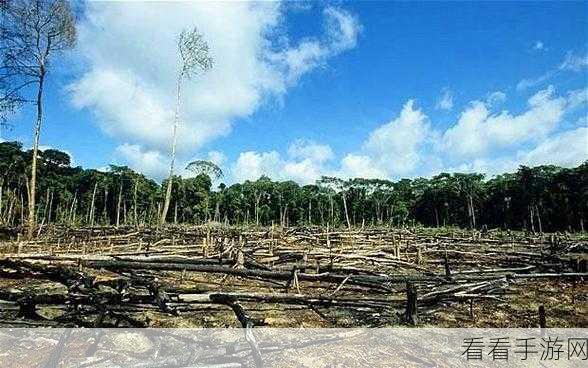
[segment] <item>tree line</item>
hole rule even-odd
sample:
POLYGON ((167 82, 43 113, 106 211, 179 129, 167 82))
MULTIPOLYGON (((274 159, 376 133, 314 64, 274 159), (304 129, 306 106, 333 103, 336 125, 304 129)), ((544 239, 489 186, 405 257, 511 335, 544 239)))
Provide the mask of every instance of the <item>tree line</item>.
POLYGON ((76 14, 68 0, 0 0, 0 124, 6 123, 10 114, 29 103, 34 104, 36 112, 33 124, 33 146, 31 151, 24 151, 18 142, 0 143, 0 224, 26 226, 28 236, 32 237, 38 226, 56 222, 77 225, 113 224, 118 225, 162 225, 167 221, 178 223, 199 223, 213 221, 235 224, 278 225, 315 224, 338 226, 389 225, 400 226, 415 223, 431 226, 492 227, 518 228, 532 231, 583 230, 587 204, 586 163, 574 169, 566 169, 553 166, 521 167, 517 172, 486 180, 482 174, 441 174, 429 179, 405 179, 395 182, 384 180, 322 178, 313 185, 300 186, 292 181, 277 182, 265 177, 212 190, 212 180, 222 176, 221 169, 206 161, 195 161, 188 166, 197 175, 193 178, 181 178, 174 174, 175 155, 183 83, 213 67, 208 45, 196 27, 180 32, 177 42, 177 84, 175 114, 171 125, 170 164, 169 176, 161 185, 124 166, 111 166, 108 172, 71 167, 69 155, 56 150, 39 150, 43 118, 44 85, 53 66, 64 51, 74 47, 77 39, 76 14))
MULTIPOLYGON (((508 228, 535 232, 558 231, 584 231, 585 216, 588 212, 588 161, 575 168, 563 168, 555 166, 520 167, 515 173, 505 174, 486 180, 483 174, 443 173, 430 178, 403 179, 396 181, 357 178, 346 180, 324 176, 314 184, 302 186, 292 181, 274 181, 267 177, 228 186, 222 182, 215 190, 209 173, 201 173, 192 178, 174 177, 167 221, 175 223, 199 224, 213 221, 233 225, 285 226, 304 225, 317 225, 337 227, 425 225, 434 227, 453 226, 472 228, 508 228)), ((159 224, 169 178, 160 184, 127 167, 111 165, 107 172, 71 166, 69 154, 53 149, 38 150, 38 196, 35 207, 35 214, 41 226, 52 223, 80 226, 108 225, 146 226, 159 224)), ((28 217, 29 193, 27 176, 31 169, 32 150, 24 150, 19 142, 2 142, 0 146, 0 225, 9 226, 26 225, 28 217)))

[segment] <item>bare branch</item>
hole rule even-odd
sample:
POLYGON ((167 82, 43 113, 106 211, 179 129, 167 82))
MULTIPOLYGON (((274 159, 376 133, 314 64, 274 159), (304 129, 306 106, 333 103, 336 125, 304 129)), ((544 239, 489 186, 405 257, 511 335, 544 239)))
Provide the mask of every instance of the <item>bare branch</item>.
POLYGON ((184 76, 190 78, 197 74, 200 71, 206 71, 212 68, 213 64, 213 60, 209 53, 209 47, 207 43, 198 31, 196 27, 191 30, 184 30, 180 33, 178 41, 178 46, 181 62, 181 69, 180 73, 184 76))

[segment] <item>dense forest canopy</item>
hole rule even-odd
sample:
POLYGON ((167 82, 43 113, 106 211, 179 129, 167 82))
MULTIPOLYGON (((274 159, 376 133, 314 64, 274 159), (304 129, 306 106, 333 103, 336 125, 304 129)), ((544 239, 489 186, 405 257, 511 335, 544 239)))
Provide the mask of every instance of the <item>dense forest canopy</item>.
MULTIPOLYGON (((361 226, 376 225, 404 226, 411 224, 430 226, 456 226, 482 229, 498 227, 534 231, 584 231, 584 218, 588 212, 588 161, 576 168, 562 168, 554 166, 520 167, 516 173, 499 175, 486 181, 483 174, 443 173, 431 178, 404 179, 397 181, 357 178, 348 180, 324 177, 315 184, 302 186, 292 181, 276 182, 267 177, 230 185, 220 184, 217 190, 212 189, 212 180, 205 173, 192 178, 175 177, 170 208, 170 220, 176 223, 201 223, 211 221, 233 224, 280 225, 284 226, 301 225, 361 226)), ((65 153, 50 148, 39 153, 39 177, 36 209, 40 224, 59 223, 74 225, 156 225, 165 194, 166 181, 160 184, 124 166, 111 166, 108 172, 71 166, 71 158, 65 153)), ((32 152, 24 150, 19 142, 2 142, 0 146, 0 225, 18 226, 26 223, 28 202, 27 187, 32 152)))

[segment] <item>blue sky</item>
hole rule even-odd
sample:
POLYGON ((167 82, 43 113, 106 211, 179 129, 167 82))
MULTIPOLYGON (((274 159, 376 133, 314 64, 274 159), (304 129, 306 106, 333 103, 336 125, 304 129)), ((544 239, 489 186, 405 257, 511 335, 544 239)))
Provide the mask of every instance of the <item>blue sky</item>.
MULTIPOLYGON (((588 159, 587 87, 588 83, 588 9, 586 3, 424 2, 353 2, 289 3, 196 3, 192 4, 94 3, 81 7, 79 46, 61 60, 65 62, 52 70, 46 96, 46 115, 41 144, 68 151, 79 166, 102 168, 110 163, 125 164, 160 180, 166 173, 175 77, 174 37, 182 28, 197 25, 209 43, 216 62, 212 72, 188 82, 182 103, 180 166, 197 157, 219 162, 229 181, 254 179, 262 175, 308 183, 323 175, 400 178, 432 175, 442 171, 482 171, 490 175, 515 169, 520 164, 534 165, 548 163, 572 167, 588 159)), ((12 129, 2 131, 2 139, 30 142, 34 109, 27 107, 12 118, 12 129)))

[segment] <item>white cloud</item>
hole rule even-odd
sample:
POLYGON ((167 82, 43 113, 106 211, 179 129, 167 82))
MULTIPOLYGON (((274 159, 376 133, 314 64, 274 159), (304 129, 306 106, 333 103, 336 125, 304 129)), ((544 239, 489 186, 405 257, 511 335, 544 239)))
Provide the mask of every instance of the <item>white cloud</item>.
POLYGON ((321 165, 316 163, 309 159, 305 159, 301 161, 289 161, 285 162, 282 168, 280 173, 282 178, 292 180, 302 184, 309 184, 313 183, 323 175, 325 175, 324 169, 321 165))
POLYGON ((289 156, 294 159, 308 159, 315 162, 321 163, 329 160, 333 158, 334 154, 330 146, 316 143, 312 141, 298 140, 289 146, 288 151, 289 156))
POLYGON ((546 140, 530 151, 521 155, 519 161, 523 163, 531 166, 547 164, 552 164, 566 167, 570 167, 579 165, 588 159, 588 127, 582 127, 573 130, 560 133, 546 140))
POLYGON ((361 30, 361 26, 358 20, 350 13, 340 8, 329 6, 324 11, 325 16, 326 14, 328 34, 331 42, 329 48, 331 49, 331 53, 339 53, 355 47, 357 43, 358 34, 361 30))
POLYGON ((521 165, 533 166, 544 165, 556 165, 564 167, 575 167, 581 164, 588 159, 588 127, 584 127, 555 134, 541 142, 530 150, 522 150, 511 156, 479 158, 462 164, 458 166, 447 168, 451 172, 483 172, 491 176, 507 172, 514 172, 521 165))
POLYGON ((436 104, 436 109, 448 110, 452 109, 454 104, 453 101, 453 94, 451 90, 447 88, 446 88, 442 91, 442 95, 439 98, 436 104))
POLYGON ((430 176, 441 172, 481 172, 491 175, 515 171, 520 164, 530 165, 553 164, 568 167, 577 165, 588 159, 588 130, 585 117, 580 117, 572 130, 561 131, 565 117, 579 107, 586 105, 586 90, 574 90, 558 96, 551 86, 529 97, 526 110, 516 114, 506 111, 492 114, 490 106, 504 100, 506 96, 502 91, 487 94, 486 102, 472 101, 462 112, 457 121, 444 131, 434 129, 427 115, 410 100, 406 102, 397 117, 373 130, 363 143, 359 151, 345 153, 339 161, 335 161, 334 153, 329 146, 310 141, 298 140, 290 144, 285 157, 276 151, 264 152, 243 152, 233 166, 233 179, 237 181, 248 179, 255 180, 263 174, 277 180, 294 180, 302 184, 314 183, 322 175, 343 177, 384 178, 396 179, 403 177, 430 176))
POLYGON ((277 151, 263 152, 250 151, 241 153, 232 168, 232 178, 236 181, 251 180, 255 180, 264 175, 268 176, 275 179, 286 180, 293 180, 303 184, 308 184, 313 183, 323 175, 327 175, 330 171, 328 164, 334 157, 331 147, 311 141, 301 140, 297 140, 290 145, 288 149, 288 154, 285 159, 277 151))
POLYGON ((390 175, 377 163, 368 155, 348 154, 341 159, 341 168, 337 175, 337 176, 345 178, 352 178, 356 177, 365 178, 385 178, 390 175))
POLYGON ((272 53, 268 53, 268 58, 280 68, 285 79, 286 85, 296 83, 302 75, 319 66, 324 65, 328 58, 355 47, 357 43, 358 35, 361 29, 359 22, 352 14, 342 9, 334 7, 327 7, 323 12, 325 20, 326 35, 321 39, 312 38, 304 40, 296 47, 291 47, 281 51, 272 53))
POLYGON ((487 94, 486 103, 490 106, 495 106, 505 102, 507 97, 505 93, 501 91, 496 91, 491 93, 487 94))
POLYGON ((169 159, 158 151, 152 151, 144 150, 140 145, 125 144, 116 147, 115 155, 118 163, 126 165, 135 170, 140 172, 149 177, 161 180, 169 175, 169 159))
MULTIPOLYGON (((80 108, 88 108, 94 113, 101 128, 122 143, 117 151, 117 155, 129 155, 126 160, 133 162, 137 157, 145 156, 152 161, 167 156, 171 139, 171 124, 173 115, 176 72, 176 36, 182 29, 197 26, 209 45, 214 61, 213 70, 184 83, 178 145, 180 159, 187 159, 209 141, 230 133, 233 120, 251 115, 267 97, 282 97, 289 87, 296 83, 302 75, 327 62, 329 58, 356 46, 360 26, 358 20, 348 12, 335 7, 327 7, 323 12, 325 27, 324 34, 297 43, 287 41, 284 45, 273 41, 288 38, 284 35, 285 7, 275 2, 181 2, 175 3, 135 2, 92 2, 87 5, 86 16, 79 26, 79 53, 87 66, 87 71, 70 88, 73 104, 80 108)), ((153 161, 148 168, 151 172, 160 172, 153 161)))
POLYGON ((475 100, 467 109, 463 111, 457 123, 446 131, 443 135, 442 150, 446 153, 458 158, 472 158, 488 153, 492 150, 502 149, 532 141, 536 141, 544 137, 554 129, 561 120, 568 101, 562 97, 555 97, 553 86, 538 92, 528 100, 529 109, 518 115, 513 115, 506 110, 492 116, 485 103, 475 100))
POLYGON ((260 153, 253 151, 247 151, 240 154, 232 170, 232 177, 238 182, 246 180, 255 180, 264 175, 274 178, 281 177, 280 168, 282 161, 279 153, 275 151, 260 153))
POLYGON ((517 83, 516 89, 519 91, 523 91, 532 87, 534 87, 544 83, 558 74, 558 70, 551 70, 536 78, 524 79, 523 79, 517 83))
POLYGON ((410 174, 421 162, 422 157, 419 153, 423 147, 432 132, 428 118, 420 109, 416 108, 413 100, 409 100, 403 107, 399 116, 395 119, 379 127, 372 132, 363 146, 363 151, 371 157, 377 167, 393 175, 401 175, 410 174))
POLYGON ((588 54, 581 56, 569 51, 562 62, 556 67, 535 78, 527 78, 523 79, 517 84, 516 89, 519 91, 523 91, 529 88, 537 86, 546 82, 563 72, 579 72, 588 67, 588 54))
POLYGON ((207 160, 213 163, 222 168, 226 163, 227 162, 227 158, 225 154, 219 151, 209 151, 207 155, 207 160))
POLYGON ((588 102, 588 87, 584 87, 586 88, 570 91, 568 94, 568 108, 573 109, 587 104, 588 102))
POLYGON ((584 55, 577 55, 571 52, 568 52, 564 60, 559 67, 560 70, 565 70, 578 72, 587 67, 588 67, 588 54, 584 55))
POLYGON ((550 86, 529 98, 527 109, 516 115, 506 111, 494 114, 489 110, 491 106, 507 98, 503 92, 495 92, 488 95, 485 102, 473 100, 462 112, 458 120, 444 131, 437 131, 432 127, 426 114, 415 107, 411 99, 405 104, 399 116, 390 122, 375 129, 364 143, 361 152, 347 154, 342 158, 337 175, 344 177, 367 177, 394 178, 436 174, 442 171, 484 172, 490 175, 515 170, 521 164, 535 165, 547 163, 566 166, 574 166, 588 158, 586 151, 588 143, 585 126, 574 131, 557 132, 566 114, 586 104, 586 90, 574 90, 562 96, 556 95, 554 88, 550 86))
MULTIPOLYGON (((117 147, 114 154, 117 164, 125 165, 155 180, 160 181, 168 177, 169 173, 170 158, 157 150, 145 150, 142 146, 125 143, 117 147)), ((194 157, 191 159, 182 159, 176 160, 174 174, 186 177, 194 177, 194 172, 185 169, 189 162, 199 159, 204 159, 212 162, 219 166, 223 171, 226 171, 226 167, 227 158, 225 154, 219 151, 211 151, 200 157, 194 157)))
POLYGON ((541 41, 536 41, 533 46, 533 50, 538 51, 544 50, 545 48, 544 43, 541 41))

